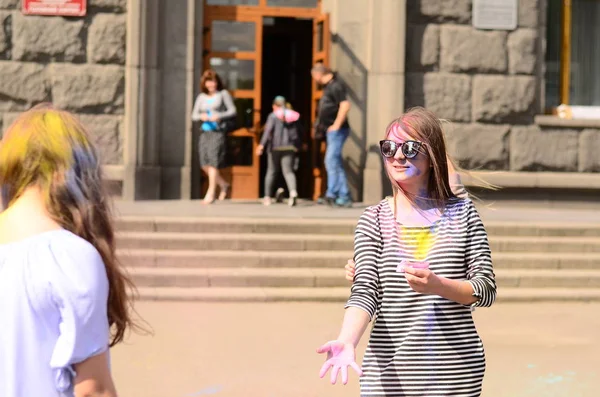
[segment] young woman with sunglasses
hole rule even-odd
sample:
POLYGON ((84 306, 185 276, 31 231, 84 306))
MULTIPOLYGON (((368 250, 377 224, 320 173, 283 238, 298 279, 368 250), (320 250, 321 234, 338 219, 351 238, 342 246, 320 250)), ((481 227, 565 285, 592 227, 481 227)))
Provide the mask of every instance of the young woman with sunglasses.
POLYGON ((331 382, 335 383, 341 370, 343 384, 347 384, 349 366, 360 375, 361 397, 378 396, 456 396, 473 397, 480 396, 485 367, 484 349, 475 327, 471 313, 474 306, 491 306, 496 296, 496 286, 487 234, 473 202, 467 198, 457 197, 451 190, 446 151, 441 123, 432 113, 422 108, 415 108, 390 123, 380 146, 387 173, 394 188, 394 195, 365 210, 358 222, 355 234, 354 257, 356 272, 339 337, 320 347, 316 352, 328 354, 320 372, 321 378, 331 369, 331 382), (373 319, 374 323, 361 369, 355 361, 355 349, 368 325, 373 319))

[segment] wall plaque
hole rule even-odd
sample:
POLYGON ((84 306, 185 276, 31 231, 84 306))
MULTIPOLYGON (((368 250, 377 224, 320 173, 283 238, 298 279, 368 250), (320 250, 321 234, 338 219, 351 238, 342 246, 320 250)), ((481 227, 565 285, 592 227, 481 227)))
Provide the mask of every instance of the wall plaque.
POLYGON ((473 26, 477 29, 504 30, 513 30, 517 28, 518 24, 518 0, 473 0, 473 26))
POLYGON ((87 0, 22 0, 22 12, 26 15, 39 15, 62 16, 80 17, 81 16, 86 16, 87 0))

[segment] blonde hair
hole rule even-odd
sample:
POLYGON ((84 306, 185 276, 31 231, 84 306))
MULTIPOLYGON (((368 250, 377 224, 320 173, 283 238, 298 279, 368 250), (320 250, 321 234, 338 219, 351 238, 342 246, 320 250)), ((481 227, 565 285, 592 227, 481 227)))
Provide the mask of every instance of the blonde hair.
POLYGON ((131 300, 127 293, 133 285, 118 262, 115 251, 115 238, 108 198, 103 186, 102 172, 96 150, 81 123, 70 113, 55 109, 50 104, 41 104, 20 115, 7 130, 0 145, 0 181, 4 206, 8 208, 30 187, 36 186, 42 191, 48 213, 60 226, 86 240, 96 248, 104 262, 109 283, 108 318, 112 331, 110 345, 113 346, 123 340, 126 329, 133 325, 130 314, 131 300))

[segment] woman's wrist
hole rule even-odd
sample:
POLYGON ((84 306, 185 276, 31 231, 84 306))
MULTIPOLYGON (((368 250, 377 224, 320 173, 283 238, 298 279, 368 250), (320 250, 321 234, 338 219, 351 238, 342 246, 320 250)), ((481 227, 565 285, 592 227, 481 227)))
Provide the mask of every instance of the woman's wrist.
POLYGON ((477 298, 473 296, 474 291, 472 285, 468 281, 454 280, 444 277, 438 276, 440 282, 436 292, 435 293, 440 296, 449 300, 451 300, 464 305, 469 305, 477 301, 477 298))
POLYGON ((336 340, 346 345, 352 345, 355 349, 358 344, 358 342, 353 340, 352 338, 345 336, 344 336, 340 334, 336 340))

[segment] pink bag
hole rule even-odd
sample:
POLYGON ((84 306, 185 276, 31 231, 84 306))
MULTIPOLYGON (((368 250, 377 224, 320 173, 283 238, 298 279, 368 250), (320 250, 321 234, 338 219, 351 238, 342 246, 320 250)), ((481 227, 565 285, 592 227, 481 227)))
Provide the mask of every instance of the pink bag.
POLYGON ((293 110, 281 108, 274 110, 274 114, 280 119, 286 122, 287 123, 291 123, 297 121, 299 118, 299 113, 293 110))

